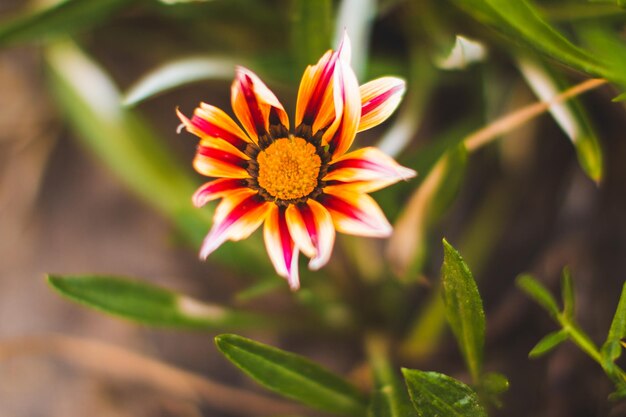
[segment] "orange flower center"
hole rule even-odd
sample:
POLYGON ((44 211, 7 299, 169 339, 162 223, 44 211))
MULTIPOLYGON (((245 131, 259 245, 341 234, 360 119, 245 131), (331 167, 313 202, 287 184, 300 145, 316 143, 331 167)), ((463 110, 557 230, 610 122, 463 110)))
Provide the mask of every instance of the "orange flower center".
POLYGON ((292 200, 302 198, 313 192, 318 183, 318 177, 321 164, 321 160, 314 146, 298 136, 276 140, 263 151, 259 153, 257 158, 258 166, 258 184, 266 190, 273 197, 283 200, 292 200))

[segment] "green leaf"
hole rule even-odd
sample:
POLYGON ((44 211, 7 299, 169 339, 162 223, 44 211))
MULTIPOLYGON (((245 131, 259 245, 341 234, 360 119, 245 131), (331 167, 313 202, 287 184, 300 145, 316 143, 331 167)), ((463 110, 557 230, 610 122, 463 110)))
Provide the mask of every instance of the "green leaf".
POLYGON ((201 330, 216 330, 250 328, 269 325, 269 320, 259 315, 234 311, 217 305, 205 303, 197 300, 151 284, 123 277, 90 275, 70 276, 48 275, 47 281, 51 287, 65 297, 96 310, 139 323, 154 326, 201 330))
POLYGON ((476 393, 469 387, 461 382, 443 374, 435 372, 427 372, 402 368, 409 393, 411 399, 419 417, 487 417, 486 413, 480 404, 476 393))
POLYGON ((237 335, 227 334, 215 337, 215 341, 218 348, 227 358, 249 376, 264 387, 282 395, 323 411, 344 415, 358 417, 363 417, 366 412, 364 399, 357 389, 344 380, 313 362, 305 358, 237 335))
POLYGON ((40 40, 47 40, 56 36, 71 34, 94 25, 104 20, 118 10, 138 2, 138 0, 68 0, 59 2, 52 6, 35 12, 30 12, 6 22, 0 23, 0 45, 14 44, 24 42, 30 42, 40 40))
POLYGON ((562 297, 564 308, 563 313, 566 318, 573 319, 575 312, 575 293, 570 269, 568 267, 564 267, 562 274, 562 281, 561 285, 562 289, 562 297))
POLYGON ((569 338, 569 333, 565 330, 561 329, 561 330, 550 333, 541 339, 529 353, 529 357, 533 358, 537 358, 549 352, 569 338))
POLYGON ((516 281, 517 286, 525 292, 534 300, 548 311, 552 316, 556 317, 559 313, 559 309, 554 298, 546 288, 529 274, 525 274, 518 277, 516 281))
POLYGON ((368 417, 408 417, 416 415, 411 404, 411 402, 403 385, 389 359, 389 348, 388 343, 381 335, 371 335, 367 340, 366 344, 369 362, 373 372, 375 387, 368 409, 368 417))
POLYGON ((292 22, 291 39, 295 60, 297 64, 295 71, 299 77, 308 64, 309 65, 316 63, 323 53, 331 47, 332 27, 332 2, 329 0, 292 0, 292 22))
POLYGON ((617 102, 626 101, 626 92, 623 93, 612 99, 613 102, 617 102))
POLYGON ((587 73, 601 76, 622 83, 626 81, 626 76, 609 61, 599 59, 593 54, 573 44, 546 21, 541 16, 538 10, 526 0, 454 0, 463 8, 478 19, 497 28, 511 37, 516 41, 522 41, 534 49, 541 51, 544 55, 554 58, 572 67, 587 73))
POLYGON ((446 309, 446 316, 459 345, 474 381, 478 382, 480 377, 482 365, 485 329, 485 317, 479 292, 471 272, 459 253, 444 238, 443 242, 444 252, 444 259, 442 269, 442 280, 443 296, 446 309))
POLYGON ((202 80, 213 80, 217 79, 228 80, 232 79, 234 74, 234 69, 237 63, 230 59, 217 57, 188 57, 173 61, 158 67, 147 74, 130 87, 122 99, 125 106, 132 106, 154 96, 177 87, 202 80))
MULTIPOLYGON (((185 167, 165 145, 165 140, 146 123, 137 113, 121 107, 121 97, 117 88, 105 72, 72 42, 51 44, 46 50, 46 59, 49 67, 50 85, 61 108, 72 127, 77 131, 79 139, 115 174, 132 190, 175 223, 188 241, 199 246, 211 224, 212 208, 198 209, 191 204, 191 197, 199 184, 191 175, 191 162, 185 167)), ((233 251, 231 246, 227 244, 211 255, 213 259, 219 260, 240 271, 257 274, 273 272, 261 243, 253 238, 237 243, 237 250, 233 251), (241 262, 242 255, 246 258, 246 262, 241 262)))
POLYGON ((609 332, 607 339, 602 348, 602 352, 604 359, 613 362, 620 357, 622 351, 621 340, 626 338, 626 283, 624 283, 619 301, 609 332))
POLYGON ((509 380, 503 374, 497 373, 486 373, 481 379, 481 388, 491 395, 498 395, 508 391, 509 387, 509 380))
MULTIPOLYGON (((549 112, 567 136, 568 136, 575 147, 580 165, 591 179, 598 182, 602 179, 603 169, 603 158, 599 142, 585 110, 579 100, 573 99, 569 101, 552 105, 549 112)), ((518 57, 518 66, 526 81, 538 97, 545 102, 552 100, 560 91, 565 90, 567 85, 559 76, 540 60, 529 55, 522 55, 518 57)))

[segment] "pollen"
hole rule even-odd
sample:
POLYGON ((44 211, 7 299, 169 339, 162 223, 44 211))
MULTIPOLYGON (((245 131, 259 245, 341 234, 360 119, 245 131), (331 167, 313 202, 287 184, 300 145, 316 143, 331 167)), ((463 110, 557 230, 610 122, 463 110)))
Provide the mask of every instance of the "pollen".
POLYGON ((316 147, 299 137, 291 137, 277 140, 264 150, 258 154, 257 159, 259 171, 257 180, 259 185, 269 193, 272 197, 283 200, 292 200, 305 197, 315 190, 318 183, 318 177, 321 165, 321 159, 316 152, 316 147))

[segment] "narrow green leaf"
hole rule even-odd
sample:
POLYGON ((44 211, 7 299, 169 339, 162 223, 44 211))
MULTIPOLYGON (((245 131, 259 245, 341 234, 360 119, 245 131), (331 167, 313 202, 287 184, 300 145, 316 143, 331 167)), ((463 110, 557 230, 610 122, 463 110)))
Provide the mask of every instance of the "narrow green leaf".
POLYGON ((551 315, 556 317, 559 313, 559 309, 554 298, 546 288, 529 274, 519 275, 516 281, 517 286, 525 292, 534 300, 548 311, 551 315))
POLYGON ((410 417, 416 415, 411 404, 411 402, 403 385, 389 359, 389 349, 388 342, 379 335, 370 335, 366 344, 369 362, 373 372, 375 387, 368 409, 368 417, 410 417))
POLYGON ((342 415, 358 417, 363 417, 366 412, 364 399, 357 389, 338 376, 323 368, 319 365, 305 358, 237 335, 226 334, 215 337, 215 341, 218 348, 227 358, 249 376, 264 387, 284 396, 321 410, 342 415))
POLYGON ((63 2, 58 2, 53 6, 34 12, 29 12, 21 16, 0 24, 0 45, 12 44, 42 40, 47 40, 56 36, 71 34, 99 23, 121 8, 126 7, 138 2, 138 0, 67 0, 63 2))
POLYGON ((609 332, 607 339, 602 348, 603 357, 607 360, 613 362, 620 357, 622 351, 621 340, 626 338, 626 283, 624 283, 619 301, 609 332))
POLYGON ((481 379, 481 388, 489 394, 492 395, 498 395, 508 391, 509 387, 509 381, 505 375, 498 373, 486 373, 481 379))
POLYGON ((486 412, 480 404, 476 393, 469 387, 461 382, 443 374, 435 372, 427 372, 403 368, 402 370, 409 393, 411 399, 419 417, 487 417, 486 412))
POLYGON ((217 79, 228 80, 233 79, 234 69, 237 64, 230 59, 217 57, 189 57, 169 62, 153 70, 144 76, 129 88, 122 99, 125 106, 132 106, 154 96, 177 87, 202 80, 213 80, 217 79))
POLYGON ((139 323, 154 326, 201 330, 217 330, 251 328, 268 325, 270 321, 259 315, 234 311, 217 305, 202 302, 197 300, 151 284, 123 277, 90 275, 70 276, 48 275, 47 281, 51 287, 65 297, 96 310, 139 323))
POLYGON ((296 64, 295 71, 299 77, 306 66, 315 63, 323 53, 331 47, 332 27, 332 2, 329 0, 292 0, 292 20, 291 41, 296 64))
POLYGON ((562 284, 561 282, 562 293, 563 307, 564 305, 563 313, 566 318, 573 319, 575 312, 575 293, 570 269, 568 267, 564 267, 562 274, 562 284))
POLYGON ((530 358, 537 358, 549 352, 562 343, 568 339, 569 335, 566 330, 561 329, 561 330, 550 333, 541 339, 534 347, 530 352, 529 355, 530 358))
MULTIPOLYGON (((590 178, 597 182, 601 181, 603 172, 603 158, 599 142, 586 112, 579 100, 573 99, 566 102, 552 105, 549 112, 575 147, 580 165, 590 178)), ((567 87, 566 83, 542 61, 530 55, 523 55, 518 57, 518 66, 526 81, 533 91, 542 101, 547 102, 551 100, 567 87)))
MULTIPOLYGON (((146 123, 137 113, 121 107, 121 95, 109 76, 73 43, 69 41, 50 45, 46 50, 46 59, 49 67, 50 85, 61 109, 81 140, 115 174, 132 190, 175 223, 188 241, 197 246, 201 243, 211 224, 211 206, 201 210, 192 206, 191 197, 199 183, 191 176, 190 162, 186 168, 165 145, 165 140, 146 123)), ((241 271, 256 274, 273 272, 264 252, 263 245, 253 238, 238 243, 236 252, 227 244, 212 254, 212 258, 223 262, 241 271), (240 262, 243 253, 247 262, 240 262)))
POLYGON ((613 102, 617 102, 626 101, 626 92, 623 93, 612 99, 613 102))
POLYGON ((443 242, 444 252, 444 259, 442 269, 442 280, 443 296, 446 309, 446 316, 459 345, 471 374, 475 382, 479 382, 482 366, 485 328, 485 317, 479 292, 471 272, 459 253, 444 238, 443 242))

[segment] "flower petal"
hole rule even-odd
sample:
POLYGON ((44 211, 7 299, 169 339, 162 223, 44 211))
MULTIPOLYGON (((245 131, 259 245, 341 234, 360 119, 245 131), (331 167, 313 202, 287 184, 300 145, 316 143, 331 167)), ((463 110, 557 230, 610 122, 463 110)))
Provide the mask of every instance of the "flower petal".
MULTIPOLYGON (((356 134, 361 114, 361 101, 358 82, 356 76, 349 63, 341 54, 335 69, 333 92, 334 94, 334 104, 336 115, 335 121, 324 133, 322 142, 330 144, 330 151, 333 156, 339 156, 346 152, 351 146, 356 134)), ((349 51, 349 45, 345 48, 349 51)), ((342 53, 344 48, 338 53, 342 53)))
POLYGON ((273 204, 266 201, 253 190, 244 189, 225 196, 216 209, 213 221, 215 221, 210 231, 203 242, 200 253, 201 259, 205 259, 224 242, 228 240, 236 241, 247 238, 251 234, 261 225, 270 209, 273 204))
POLYGON ((392 233, 392 228, 379 206, 371 197, 366 194, 362 194, 345 190, 338 186, 329 186, 324 189, 324 193, 317 199, 331 214, 335 227, 340 232, 359 236, 378 237, 387 237, 392 233))
POLYGON ((310 269, 317 270, 326 264, 330 258, 335 240, 335 229, 329 212, 319 203, 313 200, 309 200, 305 203, 297 206, 293 205, 289 206, 286 212, 286 218, 290 233, 296 244, 305 255, 312 258, 309 264, 310 269))
POLYGON ((310 127, 312 134, 332 123, 335 117, 333 97, 333 77, 338 55, 335 52, 328 50, 320 59, 316 65, 308 66, 303 75, 300 84, 297 99, 295 121, 296 128, 300 129, 302 124, 310 127))
POLYGON ((244 151, 247 146, 251 141, 236 123, 222 110, 214 106, 204 103, 200 103, 200 106, 194 110, 194 114, 190 120, 177 109, 177 114, 185 128, 191 133, 203 139, 221 139, 229 143, 240 151, 244 151))
POLYGON ((285 215, 286 209, 283 207, 279 207, 270 202, 271 208, 265 222, 264 231, 264 238, 267 251, 277 273, 281 276, 287 279, 290 288, 294 291, 298 289, 300 285, 299 281, 298 260, 298 249, 291 237, 285 215))
POLYGON ((236 76, 231 89, 231 101, 233 109, 238 118, 251 138, 265 139, 270 133, 274 137, 285 137, 289 128, 289 121, 286 113, 282 105, 268 87, 251 71, 242 67, 237 67, 236 76))
POLYGON ((325 181, 335 181, 343 183, 355 183, 355 191, 366 192, 372 192, 385 187, 401 180, 406 180, 415 176, 416 172, 413 170, 399 165, 395 160, 376 148, 372 147, 366 147, 343 155, 334 160, 329 167, 327 175, 322 179, 325 181))
POLYGON ((368 82, 360 87, 360 92, 362 105, 361 118, 359 123, 358 130, 360 132, 376 126, 386 120, 395 110, 401 101, 406 88, 404 80, 394 77, 384 77, 368 82))
POLYGON ((202 207, 208 202, 225 196, 232 192, 240 190, 242 188, 246 188, 248 183, 245 179, 231 178, 222 178, 205 183, 195 192, 192 198, 193 204, 197 207, 202 207))
POLYGON ((246 169, 248 166, 248 157, 225 142, 217 140, 202 140, 197 147, 196 155, 193 162, 194 169, 205 176, 214 177, 241 178, 247 178, 249 175, 246 169))

